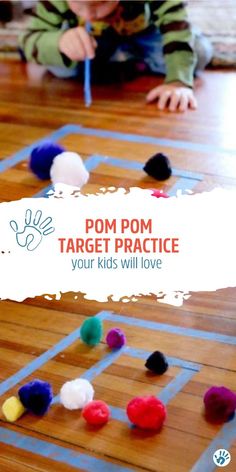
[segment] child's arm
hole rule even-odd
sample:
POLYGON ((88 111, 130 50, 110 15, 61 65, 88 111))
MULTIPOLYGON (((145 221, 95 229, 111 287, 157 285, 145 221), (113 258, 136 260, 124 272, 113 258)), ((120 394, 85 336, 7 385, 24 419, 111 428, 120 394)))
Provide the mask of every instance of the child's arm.
POLYGON ((156 25, 161 30, 163 45, 163 53, 165 58, 166 68, 166 75, 165 84, 152 89, 147 96, 148 101, 158 100, 158 108, 162 109, 169 105, 169 110, 175 111, 178 107, 180 111, 185 111, 188 107, 196 109, 197 103, 192 90, 194 73, 197 59, 193 49, 193 35, 187 19, 187 14, 184 4, 181 0, 177 0, 155 1, 151 0, 150 5, 153 20, 156 25))
POLYGON ((41 1, 37 3, 36 10, 33 15, 27 31, 20 39, 20 44, 28 61, 36 62, 40 64, 67 67, 75 67, 78 60, 82 60, 86 57, 93 57, 94 49, 96 46, 95 42, 82 27, 76 27, 65 30, 62 28, 64 21, 68 21, 68 17, 70 13, 66 2, 53 0, 55 1, 41 1))

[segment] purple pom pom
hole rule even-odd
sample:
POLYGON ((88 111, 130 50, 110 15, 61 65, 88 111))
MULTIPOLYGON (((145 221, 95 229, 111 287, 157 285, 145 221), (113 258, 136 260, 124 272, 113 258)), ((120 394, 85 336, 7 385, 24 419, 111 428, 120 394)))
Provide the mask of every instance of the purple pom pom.
POLYGON ((106 338, 106 342, 110 348, 120 348, 126 343, 126 339, 125 335, 120 328, 112 328, 107 334, 106 338))
POLYGON ((29 163, 29 167, 34 174, 41 180, 50 180, 50 169, 52 165, 54 158, 66 150, 59 144, 48 141, 37 147, 33 149, 30 158, 29 163))
POLYGON ((224 422, 228 420, 235 411, 236 407, 236 394, 227 388, 223 386, 219 387, 213 386, 204 394, 204 400, 206 416, 209 421, 218 422, 224 422))
POLYGON ((36 415, 41 415, 45 414, 48 410, 50 405, 53 398, 52 386, 48 383, 37 379, 26 384, 19 389, 18 393, 20 400, 26 409, 27 409, 36 415))

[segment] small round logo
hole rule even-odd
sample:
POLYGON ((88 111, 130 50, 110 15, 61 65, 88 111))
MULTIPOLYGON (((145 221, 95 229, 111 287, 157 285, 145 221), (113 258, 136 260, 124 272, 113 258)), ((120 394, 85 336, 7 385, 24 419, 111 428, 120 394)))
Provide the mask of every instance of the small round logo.
POLYGON ((213 461, 217 467, 224 467, 228 465, 229 464, 231 460, 231 456, 229 452, 225 449, 219 449, 215 451, 213 455, 213 461))

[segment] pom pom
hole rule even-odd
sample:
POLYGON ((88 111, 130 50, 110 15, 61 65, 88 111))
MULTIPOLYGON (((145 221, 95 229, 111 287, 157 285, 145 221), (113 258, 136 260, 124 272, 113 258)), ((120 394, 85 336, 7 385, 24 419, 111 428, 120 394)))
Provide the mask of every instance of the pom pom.
POLYGON ((103 333, 103 329, 101 320, 95 317, 90 317, 84 321, 81 327, 80 334, 82 341, 88 345, 93 346, 97 345, 101 341, 103 333))
POLYGON ((61 183, 81 188, 82 186, 86 184, 89 178, 89 174, 85 167, 81 158, 77 153, 69 152, 64 152, 56 157, 53 162, 50 172, 51 179, 54 184, 61 183))
POLYGON ((156 197, 157 198, 169 198, 169 195, 166 193, 162 191, 158 190, 153 190, 152 196, 156 197))
POLYGON ((70 410, 79 409, 84 408, 87 404, 93 400, 94 392, 93 387, 90 382, 85 379, 81 378, 66 382, 62 387, 60 391, 60 400, 64 407, 70 410))
POLYGON ((116 348, 121 348, 126 343, 126 339, 125 335, 121 329, 119 328, 112 328, 107 334, 106 338, 106 342, 111 349, 116 348))
POLYGON ((170 162, 168 158, 168 157, 161 153, 157 153, 148 160, 143 168, 146 173, 150 176, 158 180, 162 181, 167 179, 171 176, 172 172, 170 162))
POLYGON ((32 151, 29 162, 29 166, 31 170, 39 179, 46 180, 50 180, 50 169, 52 165, 54 158, 66 150, 59 144, 48 141, 37 147, 32 151))
POLYGON ((164 373, 165 373, 168 368, 168 363, 165 357, 162 353, 158 351, 154 351, 148 358, 146 361, 145 366, 148 369, 153 372, 160 375, 164 373))
POLYGON ((129 402, 127 406, 127 415, 130 421, 135 425, 143 429, 159 430, 162 426, 166 417, 166 408, 160 400, 153 396, 148 396, 144 397, 136 397, 129 402))
POLYGON ((26 410, 21 402, 17 397, 13 396, 12 396, 5 401, 2 406, 2 412, 5 417, 9 422, 13 422, 20 418, 24 413, 26 410))
POLYGON ((204 394, 204 400, 206 416, 209 421, 218 422, 224 422, 228 420, 235 411, 236 407, 236 394, 227 388, 223 386, 219 387, 213 386, 204 394))
POLYGON ((36 415, 41 415, 45 414, 48 410, 50 406, 53 396, 52 388, 50 384, 46 382, 37 379, 28 383, 20 388, 18 392, 21 401, 24 407, 36 415))
POLYGON ((94 400, 87 404, 83 410, 82 415, 89 425, 99 426, 103 425, 108 422, 110 415, 110 410, 108 406, 104 401, 98 400, 94 400))

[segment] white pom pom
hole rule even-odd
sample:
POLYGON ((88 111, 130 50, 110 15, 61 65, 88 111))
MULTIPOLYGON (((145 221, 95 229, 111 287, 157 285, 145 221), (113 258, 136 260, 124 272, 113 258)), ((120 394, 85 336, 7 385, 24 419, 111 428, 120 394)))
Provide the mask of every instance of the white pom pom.
POLYGON ((63 152, 54 158, 54 160, 50 170, 50 176, 53 184, 61 183, 81 188, 82 186, 86 184, 89 178, 89 174, 85 167, 81 158, 77 153, 71 152, 63 152))
POLYGON ((85 379, 76 379, 71 381, 66 382, 62 387, 60 391, 60 400, 64 407, 71 410, 77 409, 81 409, 88 403, 93 400, 94 392, 93 387, 90 382, 85 379))

